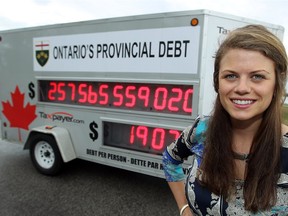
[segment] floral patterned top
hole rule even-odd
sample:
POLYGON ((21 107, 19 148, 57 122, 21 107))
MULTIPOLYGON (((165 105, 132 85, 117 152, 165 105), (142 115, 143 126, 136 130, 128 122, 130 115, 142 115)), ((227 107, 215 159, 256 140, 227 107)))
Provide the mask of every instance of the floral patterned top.
POLYGON ((194 125, 187 128, 183 131, 179 138, 169 145, 163 154, 163 165, 166 178, 167 181, 181 181, 186 179, 186 196, 190 207, 196 215, 203 216, 212 215, 214 216, 219 215, 223 216, 230 215, 251 215, 288 216, 288 134, 283 136, 282 153, 282 169, 281 176, 278 181, 277 188, 277 203, 271 210, 254 214, 244 209, 243 189, 244 183, 242 180, 235 180, 236 192, 235 197, 229 199, 229 201, 223 199, 223 197, 215 195, 206 188, 202 186, 195 180, 202 157, 204 146, 204 138, 203 134, 206 130, 207 126, 208 117, 196 118, 194 125), (182 167, 182 162, 190 156, 192 156, 192 164, 188 176, 185 176, 182 167))

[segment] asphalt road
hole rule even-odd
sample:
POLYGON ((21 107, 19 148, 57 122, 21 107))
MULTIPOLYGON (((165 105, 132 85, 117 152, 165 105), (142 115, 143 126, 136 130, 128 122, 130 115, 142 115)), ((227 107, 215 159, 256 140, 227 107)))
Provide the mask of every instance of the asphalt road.
POLYGON ((21 145, 7 142, 0 140, 0 216, 88 216, 108 216, 112 215, 135 216, 174 216, 179 215, 178 209, 170 191, 164 179, 147 176, 85 161, 77 160, 68 163, 62 174, 55 177, 45 176, 37 172, 30 161, 29 152, 23 149, 21 145))

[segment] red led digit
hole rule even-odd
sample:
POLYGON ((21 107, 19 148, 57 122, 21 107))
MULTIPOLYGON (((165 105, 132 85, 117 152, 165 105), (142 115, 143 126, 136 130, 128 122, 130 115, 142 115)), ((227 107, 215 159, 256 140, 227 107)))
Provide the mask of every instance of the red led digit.
POLYGON ((148 129, 147 127, 143 126, 138 126, 136 129, 136 136, 137 138, 142 140, 142 145, 145 146, 147 145, 148 129))
POLYGON ((130 144, 134 144, 135 138, 135 133, 134 135, 135 131, 134 133, 135 129, 135 126, 132 126, 130 132, 130 139, 129 140, 130 144))
POLYGON ((108 88, 108 85, 106 84, 102 84, 101 86, 100 84, 99 91, 100 100, 99 98, 99 104, 104 105, 108 104, 108 98, 109 100, 108 94, 105 90, 109 89, 108 88))
POLYGON ((135 94, 131 93, 137 88, 134 86, 127 86, 125 93, 125 97, 128 99, 130 99, 130 102, 126 102, 125 106, 126 105, 128 107, 134 107, 136 103, 136 99, 135 94))
POLYGON ((120 92, 119 94, 119 89, 120 91, 124 88, 123 87, 122 85, 115 85, 114 89, 113 90, 113 96, 116 98, 118 98, 118 101, 114 101, 113 104, 116 106, 121 106, 123 103, 123 96, 120 92))
POLYGON ((91 104, 95 104, 97 101, 97 94, 94 90, 93 92, 93 85, 89 85, 88 88, 88 102, 91 104))
POLYGON ((141 86, 138 91, 138 98, 144 101, 144 105, 146 108, 149 104, 150 89, 149 88, 145 86, 141 86))
POLYGON ((165 130, 162 128, 155 128, 153 131, 152 137, 152 141, 151 145, 152 149, 156 150, 160 150, 163 149, 164 145, 165 134, 165 130))
POLYGON ((86 103, 87 101, 87 91, 86 87, 87 89, 87 84, 85 83, 81 83, 78 88, 78 92, 80 96, 82 96, 79 100, 80 103, 86 103))
POLYGON ((66 93, 64 89, 63 91, 63 87, 65 87, 65 83, 61 82, 58 83, 57 91, 60 96, 58 98, 59 101, 61 101, 65 100, 66 96, 66 93))
POLYGON ((167 101, 167 97, 168 93, 167 89, 163 87, 158 87, 160 88, 157 88, 155 92, 154 103, 153 105, 156 110, 164 110, 166 106, 167 101))
POLYGON ((75 92, 76 88, 74 83, 68 83, 68 87, 72 88, 71 89, 71 100, 74 101, 75 99, 75 94, 76 90, 75 92))
POLYGON ((180 132, 176 130, 171 130, 173 129, 169 130, 169 134, 170 134, 174 136, 174 140, 175 140, 180 136, 180 132))
POLYGON ((189 98, 192 98, 193 92, 193 90, 192 89, 188 89, 185 93, 184 97, 183 110, 188 113, 192 113, 192 109, 191 104, 188 104, 189 98))
POLYGON ((56 82, 50 82, 50 85, 51 89, 49 89, 48 94, 48 98, 50 101, 54 101, 55 99, 54 93, 55 94, 57 90, 57 86, 56 82))
POLYGON ((175 106, 174 103, 176 103, 180 101, 181 101, 183 94, 182 90, 179 88, 174 88, 173 87, 172 92, 177 94, 177 96, 173 97, 170 98, 168 102, 168 109, 172 111, 176 111, 175 112, 179 110, 178 106, 175 106))

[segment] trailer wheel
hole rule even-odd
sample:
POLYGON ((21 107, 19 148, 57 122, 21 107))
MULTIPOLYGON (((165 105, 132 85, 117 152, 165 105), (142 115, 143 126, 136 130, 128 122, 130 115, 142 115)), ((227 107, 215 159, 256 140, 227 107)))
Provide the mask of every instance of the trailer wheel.
POLYGON ((31 138, 30 147, 30 156, 33 164, 38 171, 43 174, 48 175, 55 175, 59 173, 63 167, 64 163, 63 161, 59 150, 57 144, 55 140, 52 136, 44 134, 36 134, 31 138))

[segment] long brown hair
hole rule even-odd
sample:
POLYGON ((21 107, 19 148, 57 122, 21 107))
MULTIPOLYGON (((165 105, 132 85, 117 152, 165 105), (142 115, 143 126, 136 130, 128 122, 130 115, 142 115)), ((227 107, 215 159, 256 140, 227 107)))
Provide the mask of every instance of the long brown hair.
MULTIPOLYGON (((230 33, 220 46, 215 56, 214 73, 214 88, 218 94, 219 82, 219 69, 221 60, 228 50, 233 49, 243 49, 256 51, 260 52, 273 61, 275 65, 276 82, 275 87, 274 96, 268 108, 263 114, 263 119, 259 128, 253 140, 251 150, 254 153, 247 163, 247 171, 244 186, 245 209, 253 212, 270 209, 277 202, 276 185, 280 175, 280 153, 282 140, 281 127, 281 107, 284 101, 287 70, 287 57, 285 49, 281 41, 273 34, 264 27, 260 25, 250 25, 235 30, 230 33)), ((202 183, 216 194, 221 195, 228 199, 232 195, 235 178, 233 153, 231 144, 232 142, 232 127, 229 115, 223 107, 217 94, 217 96, 212 116, 210 119, 206 135, 206 144, 204 157, 200 168, 203 170, 202 183)))

